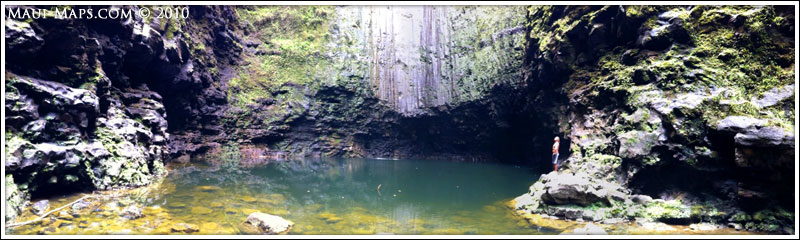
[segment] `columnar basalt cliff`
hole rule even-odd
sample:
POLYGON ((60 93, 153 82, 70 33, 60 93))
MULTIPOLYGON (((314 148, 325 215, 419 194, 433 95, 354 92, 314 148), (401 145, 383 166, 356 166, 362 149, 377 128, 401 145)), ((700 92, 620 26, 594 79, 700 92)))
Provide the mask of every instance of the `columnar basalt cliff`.
MULTIPOLYGON (((509 119, 509 97, 488 93, 492 91, 512 94, 520 82, 523 57, 525 11, 523 7, 506 7, 354 6, 342 7, 314 6, 303 7, 242 8, 237 11, 243 19, 247 52, 236 76, 230 81, 228 95, 232 106, 227 113, 226 124, 245 155, 274 157, 291 156, 336 156, 450 158, 469 160, 496 160, 498 155, 519 156, 526 148, 511 148, 520 139, 509 139, 511 124, 525 124, 523 120, 509 119)), ((533 131, 534 126, 526 126, 526 131, 533 131)))
POLYGON ((531 165, 536 169, 550 169, 548 158, 553 136, 561 136, 562 169, 541 177, 527 193, 515 199, 514 210, 531 220, 541 215, 603 223, 627 221, 685 224, 708 222, 757 231, 785 233, 793 231, 795 124, 794 8, 777 6, 357 6, 190 6, 187 19, 6 19, 5 116, 6 221, 13 219, 27 200, 55 193, 145 185, 165 174, 164 162, 239 160, 241 165, 308 157, 364 157, 450 159, 531 165))

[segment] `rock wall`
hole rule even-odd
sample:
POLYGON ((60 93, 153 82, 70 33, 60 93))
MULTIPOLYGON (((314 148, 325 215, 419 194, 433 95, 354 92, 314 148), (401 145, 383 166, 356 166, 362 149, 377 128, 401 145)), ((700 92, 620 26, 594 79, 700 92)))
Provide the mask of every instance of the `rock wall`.
POLYGON ((335 34, 344 34, 355 42, 355 47, 361 50, 356 57, 368 63, 364 77, 378 98, 386 102, 395 110, 405 115, 417 114, 427 108, 471 100, 481 97, 492 84, 519 79, 519 70, 522 59, 522 36, 524 13, 523 7, 505 6, 352 6, 336 8, 335 34))
POLYGON ((513 156, 509 161, 522 162, 520 155, 529 153, 518 141, 528 144, 530 139, 526 134, 537 130, 534 124, 529 123, 533 114, 516 119, 511 102, 521 100, 518 89, 522 82, 524 8, 517 6, 454 6, 450 7, 416 6, 350 6, 344 7, 322 6, 296 7, 281 6, 277 7, 247 7, 236 9, 239 16, 248 22, 243 38, 246 43, 245 63, 236 70, 237 76, 231 80, 228 95, 233 107, 225 114, 229 139, 252 152, 282 158, 316 156, 453 158, 468 160, 499 160, 498 155, 513 156), (526 125, 524 131, 510 131, 512 125, 526 125))
POLYGON ((793 9, 775 6, 665 6, 484 6, 423 7, 245 6, 239 7, 191 6, 189 19, 61 20, 6 21, 6 183, 14 193, 7 195, 7 210, 18 211, 26 199, 56 192, 144 185, 163 175, 164 159, 184 162, 199 158, 242 160, 234 164, 255 164, 272 159, 314 156, 425 158, 502 161, 550 169, 547 154, 554 134, 562 137, 563 174, 545 176, 517 201, 517 210, 575 219, 632 221, 640 218, 677 223, 708 221, 754 230, 778 232, 791 230, 793 188, 789 178, 794 172, 794 24, 793 9))
MULTIPOLYGON (((236 59, 237 46, 226 21, 236 20, 227 7, 189 7, 191 17, 187 19, 143 19, 136 16, 124 19, 59 19, 51 17, 35 19, 6 19, 5 114, 5 154, 6 185, 17 191, 6 196, 6 221, 12 220, 28 199, 78 191, 147 185, 167 173, 164 164, 167 159, 186 151, 186 142, 204 141, 190 135, 201 130, 206 137, 222 133, 215 122, 222 108, 226 105, 218 70, 232 63, 236 59)), ((83 8, 120 8, 111 6, 70 6, 75 10, 83 8)), ((10 6, 11 9, 34 9, 45 6, 10 6)), ((140 7, 126 6, 121 8, 135 10, 140 7)))
POLYGON ((785 89, 794 88, 793 10, 778 6, 693 6, 689 7, 653 6, 544 6, 528 8, 529 33, 526 76, 533 96, 553 96, 554 102, 540 102, 560 136, 572 140, 567 149, 562 149, 563 173, 552 173, 538 181, 528 193, 517 199, 517 210, 572 219, 580 218, 598 221, 660 221, 670 223, 712 222, 750 230, 778 233, 792 233, 793 187, 790 177, 796 166, 788 159, 794 159, 794 95, 785 89), (616 199, 600 197, 593 201, 577 201, 586 196, 596 196, 593 191, 610 191, 617 188, 591 187, 600 182, 610 182, 623 186, 628 197, 616 199), (571 192, 560 186, 571 184, 571 174, 584 174, 586 182, 571 192), (552 201, 552 195, 575 196, 574 200, 552 201))

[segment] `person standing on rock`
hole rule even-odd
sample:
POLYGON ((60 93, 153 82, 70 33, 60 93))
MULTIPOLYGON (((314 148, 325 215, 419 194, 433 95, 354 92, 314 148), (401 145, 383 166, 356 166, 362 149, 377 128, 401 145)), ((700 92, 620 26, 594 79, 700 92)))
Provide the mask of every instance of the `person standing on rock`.
POLYGON ((559 142, 560 140, 558 136, 557 135, 554 139, 554 143, 552 149, 552 160, 554 167, 554 171, 557 172, 558 166, 558 161, 559 151, 558 153, 559 146, 559 142))

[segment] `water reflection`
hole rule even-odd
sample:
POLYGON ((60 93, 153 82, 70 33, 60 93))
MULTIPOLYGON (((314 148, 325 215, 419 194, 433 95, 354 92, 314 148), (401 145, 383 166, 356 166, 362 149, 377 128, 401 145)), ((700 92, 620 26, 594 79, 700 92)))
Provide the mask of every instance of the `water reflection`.
MULTIPOLYGON (((170 226, 181 223, 196 224, 200 234, 241 234, 241 224, 250 213, 258 211, 281 216, 296 223, 290 234, 529 234, 550 233, 533 228, 502 205, 508 200, 525 191, 538 176, 525 169, 496 164, 406 160, 394 161, 367 159, 307 159, 303 160, 277 162, 255 168, 225 169, 197 164, 173 168, 167 178, 123 204, 143 207, 145 213, 143 218, 127 220, 110 216, 119 213, 125 206, 110 208, 74 217, 69 222, 100 223, 61 228, 62 223, 44 222, 38 225, 18 229, 16 233, 94 234, 125 233, 160 234, 175 232, 170 226)), ((98 201, 97 206, 109 203, 98 201)))

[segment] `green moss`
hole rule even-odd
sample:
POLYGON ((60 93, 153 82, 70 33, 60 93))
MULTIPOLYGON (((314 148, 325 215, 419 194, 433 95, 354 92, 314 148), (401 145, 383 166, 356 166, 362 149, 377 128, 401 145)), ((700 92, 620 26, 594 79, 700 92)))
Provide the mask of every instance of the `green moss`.
POLYGON ((691 206, 691 218, 696 221, 709 222, 717 222, 722 220, 726 213, 719 210, 715 207, 718 203, 705 202, 705 203, 691 206))
MULTIPOLYGON (((776 32, 777 26, 782 26, 786 20, 777 16, 771 6, 760 8, 753 6, 700 6, 689 11, 672 9, 680 18, 685 19, 684 25, 693 41, 685 46, 679 44, 666 52, 638 61, 634 66, 627 66, 620 63, 622 49, 616 49, 601 55, 596 66, 578 68, 565 86, 569 89, 585 88, 586 78, 595 91, 589 91, 588 97, 598 96, 599 91, 624 91, 629 93, 627 105, 637 108, 648 106, 650 97, 666 98, 690 91, 710 91, 706 88, 726 88, 723 94, 705 102, 689 115, 698 120, 689 122, 692 128, 701 129, 705 126, 715 127, 716 121, 731 115, 745 115, 768 120, 768 126, 780 126, 790 132, 794 131, 793 107, 776 106, 761 110, 749 101, 754 98, 760 98, 765 91, 792 83, 794 78, 794 55, 786 49, 793 49, 792 43, 776 32), (720 21, 737 14, 746 17, 744 31, 731 27, 727 21, 720 21), (635 86, 632 81, 634 74, 653 73, 654 78, 646 77, 644 82, 652 82, 656 86, 635 86), (641 94, 652 89, 664 91, 663 95, 646 97, 641 94)), ((645 6, 625 7, 626 13, 633 17, 649 19, 642 24, 655 24, 655 15, 664 9, 644 14, 640 12, 645 6)), ((614 131, 622 133, 631 129, 653 130, 656 125, 649 124, 638 124, 627 120, 625 126, 615 126, 614 131)))
POLYGON ((730 221, 735 222, 744 222, 749 221, 753 218, 750 215, 744 212, 738 212, 734 214, 730 217, 730 221))
POLYGON ((4 159, 10 159, 10 157, 12 157, 13 152, 8 152, 10 151, 14 151, 18 149, 22 146, 24 145, 31 144, 29 141, 23 138, 19 135, 9 130, 6 130, 4 146, 4 159))
POLYGON ((3 207, 5 215, 5 222, 10 222, 16 219, 16 218, 21 212, 25 204, 28 199, 28 194, 24 191, 24 187, 20 188, 14 181, 13 175, 9 174, 5 174, 5 202, 3 207))
POLYGON ((168 39, 172 39, 174 38, 176 33, 181 29, 180 22, 179 20, 174 18, 169 18, 171 19, 167 20, 169 22, 167 27, 165 30, 165 37, 168 39))
POLYGON ((595 154, 591 156, 592 159, 606 166, 612 166, 612 168, 614 168, 618 167, 621 163, 621 158, 617 156, 613 155, 601 154, 595 154))
POLYGON ((640 18, 644 17, 651 16, 656 13, 659 13, 669 6, 663 6, 641 5, 633 5, 631 6, 623 6, 625 11, 626 17, 633 18, 640 18))
POLYGON ((237 8, 236 13, 242 19, 260 29, 254 37, 263 42, 262 47, 271 54, 245 57, 249 66, 238 68, 238 75, 229 82, 229 100, 233 105, 241 107, 254 103, 262 97, 270 97, 286 84, 291 84, 303 86, 313 86, 317 84, 314 80, 323 73, 318 70, 327 68, 330 60, 325 56, 326 46, 329 40, 328 25, 328 18, 333 10, 333 6, 259 6, 247 8, 237 8))
POLYGON ((672 219, 689 218, 692 210, 688 207, 682 204, 680 200, 672 200, 668 201, 658 200, 653 200, 648 203, 644 209, 644 211, 640 213, 641 216, 658 220, 667 219, 672 219))
POLYGON ((704 57, 705 61, 699 65, 713 76, 712 81, 718 84, 734 84, 742 87, 751 95, 756 95, 782 84, 788 84, 792 82, 793 74, 787 75, 782 67, 778 66, 778 62, 793 62, 794 56, 781 49, 792 49, 791 44, 776 34, 767 34, 768 29, 778 26, 774 21, 774 12, 771 7, 765 7, 755 12, 756 7, 746 6, 738 6, 734 7, 726 6, 704 12, 698 23, 687 26, 697 46, 693 51, 693 55, 704 57), (749 31, 742 34, 718 21, 726 16, 738 15, 746 16, 745 24, 749 26, 749 31))

